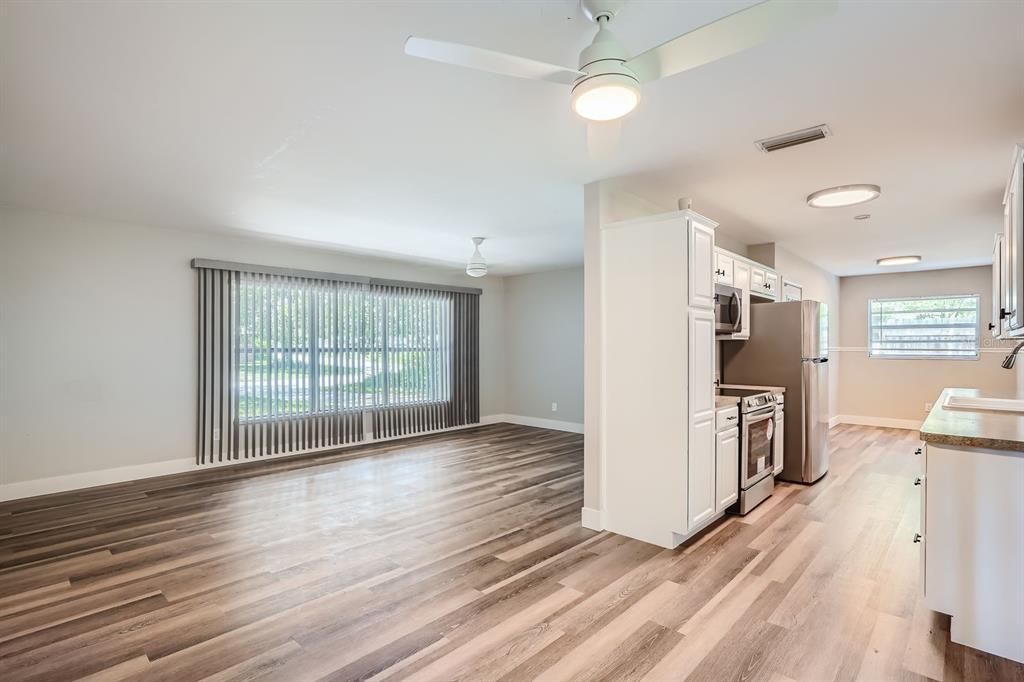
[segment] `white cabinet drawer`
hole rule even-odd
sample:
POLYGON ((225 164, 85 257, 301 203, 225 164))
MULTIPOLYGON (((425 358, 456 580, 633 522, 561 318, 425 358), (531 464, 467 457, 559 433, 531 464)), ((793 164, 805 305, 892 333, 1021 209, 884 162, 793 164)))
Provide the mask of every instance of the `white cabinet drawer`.
POLYGON ((718 408, 716 411, 716 433, 730 428, 734 428, 738 426, 739 418, 738 406, 733 406, 718 408))

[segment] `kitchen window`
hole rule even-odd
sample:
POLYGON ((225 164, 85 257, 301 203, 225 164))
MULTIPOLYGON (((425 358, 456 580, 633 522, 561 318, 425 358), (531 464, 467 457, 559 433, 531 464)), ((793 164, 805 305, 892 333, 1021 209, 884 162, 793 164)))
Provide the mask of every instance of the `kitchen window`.
POLYGON ((883 299, 870 299, 869 304, 868 353, 871 358, 934 359, 977 359, 979 355, 980 320, 978 295, 962 295, 883 299))

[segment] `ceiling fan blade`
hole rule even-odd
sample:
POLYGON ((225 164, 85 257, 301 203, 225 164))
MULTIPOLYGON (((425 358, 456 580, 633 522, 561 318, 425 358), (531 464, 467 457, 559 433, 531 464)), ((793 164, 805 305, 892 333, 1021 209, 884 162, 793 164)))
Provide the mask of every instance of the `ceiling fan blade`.
POLYGON ((498 52, 455 43, 437 41, 410 36, 405 43, 405 51, 408 55, 445 63, 521 78, 568 84, 572 83, 585 73, 577 70, 498 52))
POLYGON ((625 63, 643 83, 676 74, 758 45, 830 15, 836 10, 836 0, 768 0, 691 31, 636 56, 625 63))

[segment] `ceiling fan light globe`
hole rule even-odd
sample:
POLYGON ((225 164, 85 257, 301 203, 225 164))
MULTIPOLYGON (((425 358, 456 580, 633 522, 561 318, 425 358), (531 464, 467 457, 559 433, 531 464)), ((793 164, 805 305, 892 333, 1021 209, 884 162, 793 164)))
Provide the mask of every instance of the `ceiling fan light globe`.
POLYGON ((622 117, 633 111, 639 103, 640 91, 638 82, 628 76, 618 74, 603 74, 582 80, 572 91, 572 108, 582 118, 593 121, 611 121, 622 117))
POLYGON ((484 263, 468 263, 466 270, 466 274, 472 277, 478 278, 487 275, 487 265, 484 263))

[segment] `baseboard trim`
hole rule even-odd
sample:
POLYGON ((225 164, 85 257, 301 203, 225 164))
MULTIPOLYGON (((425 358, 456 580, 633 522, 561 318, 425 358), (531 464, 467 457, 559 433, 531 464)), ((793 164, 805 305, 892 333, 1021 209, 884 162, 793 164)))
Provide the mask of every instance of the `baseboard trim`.
POLYGON ((499 415, 498 421, 520 425, 582 434, 585 426, 581 423, 577 423, 539 418, 509 414, 499 415))
POLYGON ((264 456, 259 458, 215 463, 197 466, 193 457, 77 473, 10 483, 0 484, 0 502, 4 502, 60 492, 65 492, 174 474, 290 458, 346 449, 372 444, 473 428, 484 425, 509 422, 505 415, 485 415, 476 423, 412 434, 373 439, 372 432, 367 432, 363 441, 291 453, 264 456))
POLYGON ((840 416, 836 415, 829 419, 828 424, 830 429, 836 426, 841 423, 840 420, 840 416))
POLYGON ((602 515, 600 510, 588 507, 583 507, 581 515, 581 525, 586 528, 597 531, 601 531, 604 530, 602 515))
POLYGON ((838 415, 833 418, 842 424, 870 426, 885 428, 892 428, 910 430, 919 430, 922 424, 922 420, 901 419, 881 417, 854 415, 838 415))
POLYGON ((56 476, 4 484, 0 485, 0 502, 32 497, 59 492, 64 492, 130 481, 186 472, 198 469, 193 458, 185 458, 171 460, 56 476))

